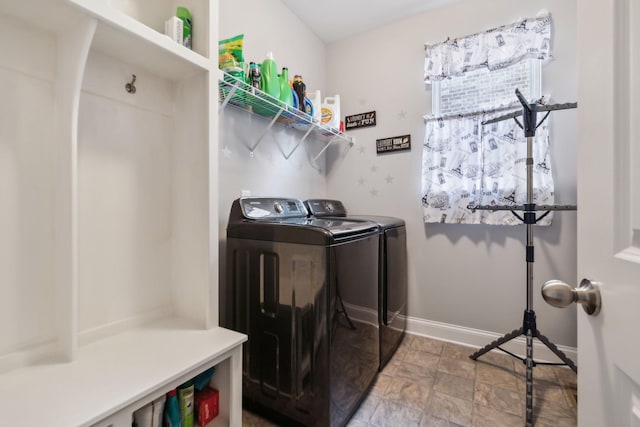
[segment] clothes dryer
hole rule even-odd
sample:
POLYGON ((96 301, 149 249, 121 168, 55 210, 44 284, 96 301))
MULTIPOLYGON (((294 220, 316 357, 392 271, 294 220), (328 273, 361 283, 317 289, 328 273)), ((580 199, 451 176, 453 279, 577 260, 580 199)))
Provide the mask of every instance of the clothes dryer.
POLYGON ((406 229, 405 221, 399 218, 391 217, 366 215, 358 216, 348 215, 343 203, 339 200, 321 199, 309 199, 304 202, 311 217, 320 218, 340 218, 353 221, 374 222, 379 226, 379 270, 378 305, 379 341, 380 345, 379 354, 379 367, 381 371, 394 354, 401 342, 406 330, 407 316, 407 289, 408 285, 407 264, 406 229))
POLYGON ((343 426, 355 412, 377 376, 379 340, 378 323, 361 321, 350 317, 350 307, 364 307, 370 310, 377 310, 378 262, 378 227, 375 223, 337 219, 308 218, 304 204, 300 200, 283 198, 243 198, 233 201, 227 231, 226 280, 221 289, 221 325, 249 335, 243 351, 243 400, 248 407, 284 425, 295 423, 310 426, 343 426))

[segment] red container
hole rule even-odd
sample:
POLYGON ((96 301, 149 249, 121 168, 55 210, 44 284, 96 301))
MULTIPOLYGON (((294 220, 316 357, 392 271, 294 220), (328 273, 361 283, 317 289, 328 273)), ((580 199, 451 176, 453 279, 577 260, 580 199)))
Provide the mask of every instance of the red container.
POLYGON ((199 426, 204 426, 216 417, 219 412, 219 391, 208 387, 200 391, 196 391, 194 399, 196 415, 196 420, 199 426))

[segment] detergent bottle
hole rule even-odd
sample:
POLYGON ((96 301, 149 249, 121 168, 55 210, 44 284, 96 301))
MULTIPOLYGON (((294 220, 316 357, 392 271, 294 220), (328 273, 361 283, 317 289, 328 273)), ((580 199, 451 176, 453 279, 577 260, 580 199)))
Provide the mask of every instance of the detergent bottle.
POLYGON ((283 67, 280 76, 280 82, 279 80, 280 88, 280 94, 279 99, 289 107, 293 107, 294 103, 293 99, 293 95, 291 87, 289 83, 289 79, 288 68, 283 67))
POLYGON ((299 100, 302 100, 302 102, 299 102, 299 109, 303 112, 307 112, 305 108, 305 103, 304 101, 306 97, 306 86, 303 80, 301 75, 295 75, 293 81, 293 88, 299 100))
POLYGON ((325 98, 321 108, 321 123, 327 127, 333 130, 338 130, 340 126, 340 98, 338 94, 333 97, 327 97, 325 98))
POLYGON ((280 99, 280 82, 277 71, 277 65, 274 59, 272 52, 268 52, 267 57, 263 62, 261 68, 261 87, 263 91, 277 99, 280 99))

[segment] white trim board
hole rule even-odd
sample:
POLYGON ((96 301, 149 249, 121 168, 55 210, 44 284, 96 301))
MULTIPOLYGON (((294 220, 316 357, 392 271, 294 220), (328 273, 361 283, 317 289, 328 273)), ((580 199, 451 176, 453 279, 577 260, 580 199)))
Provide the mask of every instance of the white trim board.
MULTIPOLYGON (((433 321, 407 316, 407 333, 432 338, 478 349, 483 347, 504 335, 491 332, 460 326, 433 321)), ((537 339, 534 339, 533 352, 534 360, 541 362, 561 362, 553 352, 537 339)), ((520 336, 502 345, 504 349, 524 358, 526 354, 526 340, 524 336, 520 336)), ((558 349, 575 362, 577 361, 577 349, 572 347, 557 345, 558 349)), ((491 351, 504 353, 496 349, 491 351)), ((507 333, 512 331, 504 331, 507 333)))

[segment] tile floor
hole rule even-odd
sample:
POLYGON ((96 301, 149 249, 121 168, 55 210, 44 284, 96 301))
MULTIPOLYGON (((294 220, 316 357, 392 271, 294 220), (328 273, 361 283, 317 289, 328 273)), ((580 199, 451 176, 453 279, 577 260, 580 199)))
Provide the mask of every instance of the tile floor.
MULTIPOLYGON (((409 427, 454 427, 458 426, 481 427, 505 427, 524 426, 526 371, 522 362, 505 354, 493 352, 483 355, 475 362, 468 358, 476 349, 407 334, 395 355, 379 376, 371 391, 349 423, 347 427, 409 427)), ((567 367, 538 366, 534 367, 534 385, 533 418, 535 427, 553 427, 576 426, 577 396, 577 376, 567 367)), ((251 427, 267 427, 276 425, 245 410, 243 414, 243 425, 251 427)))

